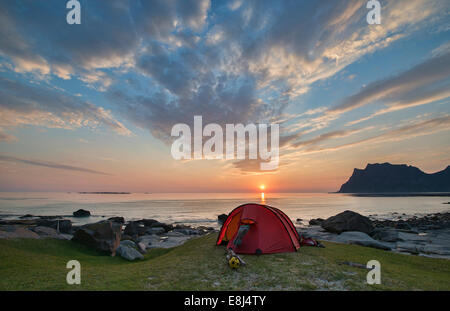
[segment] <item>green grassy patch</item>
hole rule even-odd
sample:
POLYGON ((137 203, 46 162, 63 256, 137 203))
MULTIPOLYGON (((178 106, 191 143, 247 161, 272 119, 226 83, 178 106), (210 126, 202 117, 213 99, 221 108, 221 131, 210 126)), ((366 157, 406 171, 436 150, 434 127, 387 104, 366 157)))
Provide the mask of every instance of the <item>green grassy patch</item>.
POLYGON ((325 243, 326 248, 303 247, 296 253, 290 253, 256 256, 242 255, 248 265, 232 271, 226 263, 225 257, 226 253, 225 247, 215 246, 216 233, 191 240, 181 246, 170 249, 151 249, 143 261, 129 262, 119 257, 110 257, 69 241, 48 239, 32 240, 28 239, 8 240, 0 240, 0 290, 244 290, 450 290, 450 260, 438 259, 398 254, 360 246, 325 243), (374 258, 381 263, 381 285, 367 285, 366 280, 367 270, 340 264, 345 261, 365 264, 374 258), (67 269, 66 263, 73 258, 81 263, 81 285, 67 285, 66 280, 67 269))

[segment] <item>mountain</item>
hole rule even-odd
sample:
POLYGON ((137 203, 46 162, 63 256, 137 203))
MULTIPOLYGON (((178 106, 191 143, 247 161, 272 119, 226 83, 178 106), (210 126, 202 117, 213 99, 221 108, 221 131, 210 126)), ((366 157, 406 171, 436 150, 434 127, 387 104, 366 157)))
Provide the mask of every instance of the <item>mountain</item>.
POLYGON ((395 165, 388 163, 367 164, 366 169, 359 169, 355 168, 352 175, 347 182, 343 184, 338 192, 341 193, 365 193, 420 192, 450 192, 450 166, 443 170, 432 174, 427 174, 416 167, 403 164, 399 165, 395 165))

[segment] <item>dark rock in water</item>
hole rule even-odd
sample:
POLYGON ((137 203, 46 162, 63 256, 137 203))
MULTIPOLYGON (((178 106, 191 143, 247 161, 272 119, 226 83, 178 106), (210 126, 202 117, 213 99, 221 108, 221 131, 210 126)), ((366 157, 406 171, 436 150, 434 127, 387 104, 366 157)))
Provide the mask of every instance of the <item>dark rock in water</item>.
POLYGON ((116 250, 120 243, 121 235, 121 225, 117 223, 109 221, 101 221, 99 222, 85 225, 80 227, 75 233, 72 239, 72 241, 92 247, 100 251, 108 252, 114 256, 116 250))
POLYGON ((73 216, 76 217, 87 217, 91 215, 92 214, 88 211, 83 209, 80 209, 78 210, 74 212, 73 211, 73 216))
POLYGON ((64 219, 58 220, 60 219, 54 220, 40 219, 35 222, 39 226, 49 227, 63 233, 71 233, 72 229, 72 224, 70 220, 64 219))
POLYGON ((106 220, 119 223, 124 224, 125 222, 125 221, 124 217, 113 217, 109 218, 106 220))
POLYGON ((301 223, 303 220, 301 218, 297 218, 296 221, 297 223, 301 223))
POLYGON ((389 193, 428 192, 450 192, 450 165, 444 170, 432 174, 428 174, 415 167, 406 165, 393 165, 389 163, 377 164, 368 164, 365 169, 355 169, 352 175, 347 182, 342 185, 339 191, 341 193, 389 193))
POLYGON ((228 215, 224 214, 220 214, 222 215, 218 215, 218 222, 221 224, 223 224, 226 220, 228 217, 228 215))
POLYGON ((18 218, 22 219, 26 218, 30 218, 34 217, 34 216, 30 214, 26 214, 26 215, 21 216, 18 218))
POLYGON ((324 219, 320 218, 316 218, 318 219, 312 219, 309 221, 309 225, 321 225, 323 223, 324 219))
POLYGON ((348 210, 341 213, 331 217, 322 222, 321 226, 327 231, 335 233, 341 233, 347 231, 356 231, 363 232, 369 234, 373 229, 372 221, 367 217, 361 215, 357 213, 348 210))

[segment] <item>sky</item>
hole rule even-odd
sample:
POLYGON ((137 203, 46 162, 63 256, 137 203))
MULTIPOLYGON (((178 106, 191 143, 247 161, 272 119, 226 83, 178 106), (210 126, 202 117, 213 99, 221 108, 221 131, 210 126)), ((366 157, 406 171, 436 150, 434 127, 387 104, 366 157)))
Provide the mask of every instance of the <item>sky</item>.
POLYGON ((81 0, 81 24, 67 24, 66 0, 7 0, 0 3, 0 191, 119 191, 142 192, 240 192, 257 191, 264 184, 267 192, 325 192, 338 190, 356 168, 363 168, 369 163, 410 164, 430 173, 445 169, 450 163, 450 8, 446 0, 381 0, 381 23, 370 25, 366 19, 368 12, 366 0, 302 1, 235 0, 231 1, 205 0, 111 0, 107 1, 81 0), (201 115, 204 123, 230 124, 275 123, 280 125, 280 157, 278 169, 261 172, 258 160, 229 160, 221 159, 175 160, 171 154, 171 129, 177 122, 192 125, 195 115, 201 115))

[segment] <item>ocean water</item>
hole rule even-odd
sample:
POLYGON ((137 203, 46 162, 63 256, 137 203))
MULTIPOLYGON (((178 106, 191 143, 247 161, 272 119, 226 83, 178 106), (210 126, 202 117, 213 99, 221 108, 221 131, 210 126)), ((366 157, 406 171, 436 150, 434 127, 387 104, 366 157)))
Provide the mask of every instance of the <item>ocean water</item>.
POLYGON ((392 213, 405 214, 409 216, 440 212, 450 211, 450 205, 442 203, 450 201, 449 197, 416 196, 412 197, 363 197, 344 194, 314 193, 265 193, 263 197, 262 193, 177 193, 159 194, 143 193, 121 194, 96 194, 27 192, 23 193, 1 192, 0 197, 0 218, 14 218, 26 214, 30 214, 38 216, 59 215, 68 217, 75 223, 81 224, 98 221, 107 217, 122 216, 127 220, 133 220, 145 218, 151 218, 168 223, 182 223, 196 226, 203 225, 218 228, 217 215, 229 212, 236 207, 245 203, 262 203, 282 209, 295 223, 299 217, 305 225, 312 218, 327 218, 345 210, 351 210, 367 216, 372 215, 380 219, 389 219, 399 216, 392 213), (72 213, 81 208, 89 210, 93 216, 85 218, 71 218, 72 213))

